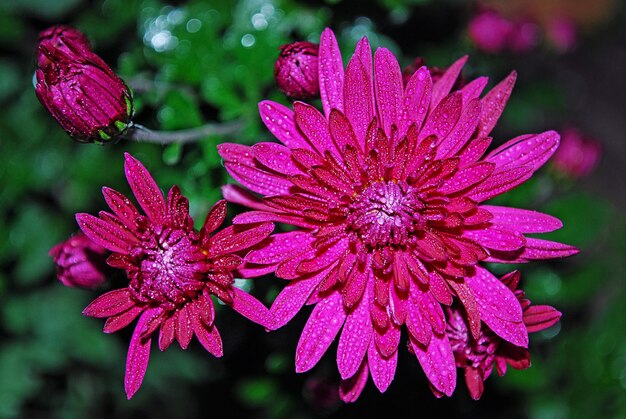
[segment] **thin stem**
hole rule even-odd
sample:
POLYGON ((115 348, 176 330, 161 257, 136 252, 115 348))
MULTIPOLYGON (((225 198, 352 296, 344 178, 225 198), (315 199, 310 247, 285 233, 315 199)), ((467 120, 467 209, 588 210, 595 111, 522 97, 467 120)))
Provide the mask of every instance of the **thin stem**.
POLYGON ((196 128, 174 131, 155 131, 138 124, 132 124, 123 135, 123 139, 134 140, 144 142, 164 144, 177 143, 188 143, 197 141, 207 136, 214 135, 225 135, 237 133, 243 128, 243 123, 241 120, 232 122, 217 124, 219 123, 210 123, 196 128))

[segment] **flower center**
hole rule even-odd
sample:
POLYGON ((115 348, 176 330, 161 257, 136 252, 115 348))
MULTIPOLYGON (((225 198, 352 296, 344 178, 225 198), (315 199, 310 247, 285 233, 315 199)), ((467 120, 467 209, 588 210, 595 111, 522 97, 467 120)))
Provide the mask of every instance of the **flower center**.
POLYGON ((132 254, 135 258, 137 270, 131 277, 131 287, 138 294, 139 298, 147 302, 171 303, 180 304, 192 297, 202 288, 209 266, 202 251, 187 231, 164 228, 161 232, 149 232, 142 246, 135 249, 132 254))
POLYGON ((350 213, 347 220, 353 230, 357 232, 364 243, 373 247, 389 245, 402 245, 406 243, 410 233, 419 228, 422 223, 419 212, 424 206, 417 196, 417 190, 403 181, 399 182, 390 181, 388 182, 378 182, 371 185, 355 198, 349 207, 350 213))

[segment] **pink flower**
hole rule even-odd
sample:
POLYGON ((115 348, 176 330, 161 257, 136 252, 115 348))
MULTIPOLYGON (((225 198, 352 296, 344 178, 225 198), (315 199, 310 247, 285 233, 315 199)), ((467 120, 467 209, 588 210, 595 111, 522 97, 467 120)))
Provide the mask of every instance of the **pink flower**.
POLYGON ((539 43, 541 36, 538 25, 528 20, 520 19, 515 22, 512 30, 507 41, 508 48, 513 52, 518 53, 525 53, 534 49, 539 43))
POLYGON ((141 215, 127 197, 112 189, 103 187, 103 195, 113 213, 101 211, 98 217, 83 213, 75 215, 79 225, 87 237, 112 252, 108 260, 109 265, 126 271, 129 281, 128 287, 111 291, 97 298, 83 311, 84 315, 108 319, 103 329, 107 334, 122 329, 139 316, 130 344, 126 366, 125 389, 129 399, 139 389, 147 368, 152 334, 160 329, 158 344, 163 351, 176 339, 185 350, 194 334, 207 351, 217 357, 222 356, 222 342, 214 320, 215 313, 211 295, 215 295, 245 317, 260 325, 268 325, 270 316, 267 309, 258 301, 233 285, 233 273, 242 263, 241 254, 268 236, 274 227, 271 223, 264 222, 249 226, 230 226, 213 233, 224 220, 226 213, 226 201, 219 201, 210 211, 200 232, 194 231, 188 200, 182 196, 177 186, 171 187, 166 200, 145 166, 126 153, 125 162, 126 178, 145 215, 141 215))
POLYGON ((497 53, 503 51, 507 46, 511 33, 514 28, 514 24, 494 10, 485 10, 475 15, 470 21, 468 25, 468 35, 472 42, 481 50, 490 53, 497 53))
POLYGON ((90 50, 90 46, 85 36, 76 29, 64 26, 58 27, 54 26, 40 33, 37 58, 38 68, 36 72, 36 95, 40 101, 69 135, 76 141, 102 143, 112 141, 125 131, 129 125, 133 110, 132 99, 130 91, 123 81, 118 77, 102 59, 90 50))
POLYGON ((601 145, 597 140, 586 137, 578 130, 574 128, 567 128, 562 131, 562 139, 561 144, 555 154, 552 165, 557 171, 572 179, 578 179, 586 177, 594 170, 598 163, 602 153, 602 149, 601 145))
POLYGON ((109 252, 104 248, 91 240, 81 233, 78 233, 67 240, 54 246, 49 253, 56 265, 56 275, 60 282, 69 287, 96 288, 104 282, 105 278, 104 271, 106 267, 105 259, 109 252))
POLYGON ((339 334, 337 365, 343 381, 340 393, 344 401, 355 401, 370 374, 379 391, 385 391, 394 377, 402 326, 406 325, 411 345, 423 369, 436 391, 451 395, 456 383, 455 359, 445 329, 444 307, 458 300, 463 304, 473 337, 479 337, 482 321, 506 341, 525 348, 529 340, 522 319, 522 310, 513 292, 481 266, 480 262, 516 263, 573 255, 576 248, 524 235, 560 229, 561 221, 534 211, 482 204, 487 200, 503 193, 528 180, 558 148, 559 138, 555 131, 519 136, 483 156, 492 141, 489 135, 509 98, 516 76, 514 72, 480 99, 488 78, 481 77, 466 84, 461 90, 450 92, 466 60, 466 56, 453 63, 435 84, 425 66, 416 71, 404 88, 399 63, 389 50, 380 47, 373 56, 367 39, 360 40, 345 72, 334 32, 326 28, 320 42, 319 80, 324 114, 303 102, 294 102, 293 111, 271 100, 259 103, 262 120, 281 143, 259 143, 251 147, 235 144, 221 144, 218 149, 230 174, 247 188, 265 197, 261 200, 232 185, 223 189, 226 199, 256 209, 234 218, 234 224, 274 220, 300 228, 275 235, 247 256, 246 273, 258 274, 275 271, 277 276, 290 281, 273 302, 274 329, 285 325, 306 303, 315 305, 296 349, 296 372, 311 370, 339 334))
POLYGON ((284 45, 280 47, 280 54, 275 64, 274 73, 276 82, 281 91, 291 98, 298 99, 309 99, 319 95, 318 66, 318 45, 310 42, 302 41, 284 45))
MULTIPOLYGON (((530 365, 530 355, 528 350, 524 347, 517 346, 507 341, 492 331, 487 325, 483 324, 477 337, 472 336, 461 308, 458 303, 446 308, 447 320, 446 332, 452 346, 457 367, 464 368, 465 381, 472 398, 476 400, 480 399, 484 388, 483 382, 488 378, 495 364, 499 376, 505 375, 507 364, 516 369, 527 369, 530 365)), ((535 332, 543 330, 555 324, 561 318, 561 313, 549 306, 532 306, 522 290, 517 289, 520 278, 519 270, 502 276, 501 281, 515 294, 523 310, 523 322, 528 332, 535 332)))

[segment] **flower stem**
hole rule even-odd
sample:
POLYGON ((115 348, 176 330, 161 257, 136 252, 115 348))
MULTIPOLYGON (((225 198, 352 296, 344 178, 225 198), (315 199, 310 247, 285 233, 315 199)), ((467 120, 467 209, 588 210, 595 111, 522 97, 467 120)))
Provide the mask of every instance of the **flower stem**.
POLYGON ((223 123, 209 123, 196 128, 173 131, 157 131, 151 130, 141 125, 133 123, 123 135, 123 139, 134 140, 142 142, 165 144, 176 143, 186 143, 195 142, 207 136, 214 135, 225 135, 237 133, 243 128, 243 121, 238 121, 223 123))

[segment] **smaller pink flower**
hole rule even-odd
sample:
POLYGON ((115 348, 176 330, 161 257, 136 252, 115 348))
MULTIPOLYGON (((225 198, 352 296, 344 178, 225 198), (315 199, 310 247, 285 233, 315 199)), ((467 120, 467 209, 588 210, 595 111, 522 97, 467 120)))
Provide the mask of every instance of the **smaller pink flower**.
MULTIPOLYGON (((500 376, 506 374, 507 364, 516 369, 527 369, 530 365, 530 355, 527 348, 514 345, 496 334, 483 322, 479 334, 476 338, 473 337, 462 309, 457 303, 446 308, 447 321, 446 332, 453 350, 456 366, 464 369, 465 381, 472 398, 476 400, 480 399, 484 389, 484 382, 490 375, 494 366, 500 376)), ((516 296, 523 310, 523 323, 529 333, 543 330, 555 324, 561 318, 561 313, 549 306, 532 306, 522 290, 517 289, 521 275, 518 270, 502 276, 501 280, 516 296)), ((437 395, 442 395, 439 391, 433 388, 433 392, 437 395)))
POLYGON ((561 131, 562 136, 561 143, 554 156, 552 163, 552 167, 562 174, 572 179, 578 179, 586 177, 594 170, 598 163, 602 153, 602 148, 600 143, 595 139, 584 136, 582 132, 574 128, 567 128, 561 131))
POLYGON ((37 51, 36 94, 39 100, 68 134, 76 141, 83 142, 103 143, 113 141, 126 131, 129 125, 133 110, 132 98, 130 90, 102 59, 91 51, 87 38, 76 29, 63 26, 54 26, 40 33, 37 51))
POLYGON ((57 277, 62 284, 69 287, 92 288, 96 288, 104 282, 105 278, 104 272, 106 268, 105 258, 109 252, 103 247, 95 243, 80 232, 67 240, 54 246, 49 253, 57 266, 56 271, 57 277))
POLYGON ((280 47, 280 54, 275 64, 274 74, 277 85, 287 96, 293 99, 309 99, 319 95, 318 66, 318 45, 310 42, 301 41, 284 45, 280 47))
POLYGON ((253 246, 265 239, 273 231, 273 223, 266 223, 230 226, 216 232, 226 217, 226 202, 222 200, 215 204, 208 214, 200 231, 195 231, 193 219, 189 216, 189 203, 177 186, 171 188, 166 199, 146 168, 127 153, 125 159, 126 178, 145 215, 141 214, 126 196, 110 188, 103 188, 103 195, 112 212, 101 211, 98 217, 84 213, 76 215, 77 222, 87 237, 112 252, 107 261, 110 266, 125 270, 129 281, 128 287, 111 291, 97 298, 83 311, 84 315, 107 319, 103 331, 110 333, 120 330, 138 318, 129 347, 126 366, 125 387, 127 397, 131 398, 141 385, 148 365, 152 335, 159 329, 158 346, 163 351, 175 340, 186 350, 194 334, 207 351, 219 358, 223 353, 221 337, 215 325, 215 312, 212 299, 213 295, 253 322, 266 326, 270 324, 271 317, 268 310, 261 302, 235 286, 233 272, 244 262, 242 257, 253 246))
POLYGON ((513 24, 497 12, 492 10, 486 10, 479 13, 472 18, 468 25, 468 35, 477 48, 488 53, 497 53, 503 51, 506 47, 513 28, 513 24))
POLYGON ((559 52, 565 52, 574 48, 578 40, 578 36, 575 23, 571 19, 562 16, 553 18, 547 25, 545 30, 547 39, 553 47, 554 46, 559 52))

